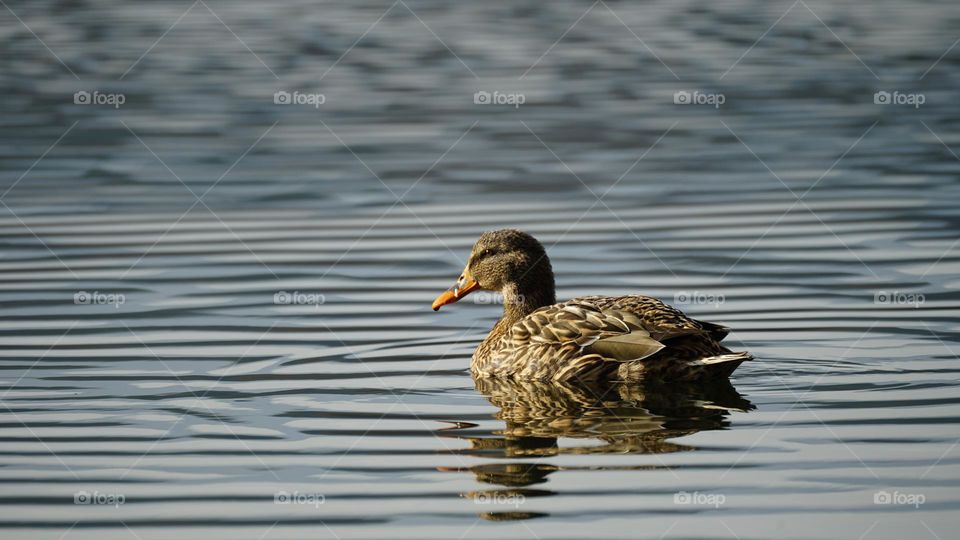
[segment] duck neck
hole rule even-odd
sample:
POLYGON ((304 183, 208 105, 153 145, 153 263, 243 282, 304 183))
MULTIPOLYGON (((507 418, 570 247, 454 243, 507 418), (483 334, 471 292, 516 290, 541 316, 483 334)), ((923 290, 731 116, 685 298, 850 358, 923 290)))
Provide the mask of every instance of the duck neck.
POLYGON ((504 303, 503 320, 506 324, 511 325, 538 309, 556 303, 554 283, 552 273, 545 276, 532 277, 524 283, 511 283, 505 286, 501 292, 504 303))
POLYGON ((509 372, 514 363, 499 364, 495 362, 497 350, 502 346, 502 337, 508 334, 514 324, 538 309, 556 303, 554 279, 551 266, 544 254, 533 267, 519 279, 506 284, 500 291, 503 297, 503 315, 488 335, 478 347, 472 358, 471 367, 472 371, 487 376, 501 372, 505 369, 509 372))

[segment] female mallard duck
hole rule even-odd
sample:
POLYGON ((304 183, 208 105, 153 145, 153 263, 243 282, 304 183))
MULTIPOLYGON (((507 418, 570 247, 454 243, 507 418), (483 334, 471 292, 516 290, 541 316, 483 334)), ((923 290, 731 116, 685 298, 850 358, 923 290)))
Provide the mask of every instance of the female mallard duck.
POLYGON ((733 353, 719 343, 730 331, 724 326, 696 320, 654 298, 638 295, 610 297, 588 295, 557 304, 552 268, 543 246, 532 236, 518 230, 504 229, 484 233, 474 245, 466 266, 457 283, 433 302, 433 309, 455 302, 477 289, 497 291, 503 295, 504 314, 472 355, 471 370, 477 377, 510 377, 522 380, 622 380, 626 381, 691 380, 728 377, 743 361, 753 359, 747 352, 733 353))

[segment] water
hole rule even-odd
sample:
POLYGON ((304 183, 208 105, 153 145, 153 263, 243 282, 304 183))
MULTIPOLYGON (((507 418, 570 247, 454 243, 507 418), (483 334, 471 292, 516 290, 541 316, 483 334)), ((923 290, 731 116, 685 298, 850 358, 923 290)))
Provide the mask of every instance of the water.
POLYGON ((0 301, 4 307, 0 329, 0 530, 8 538, 858 538, 951 538, 960 504, 958 432, 958 158, 958 12, 952 3, 702 2, 399 3, 91 2, 11 2, 0 13, 0 187, 0 301), (639 292, 659 296, 699 318, 731 325, 731 344, 758 357, 735 372, 731 386, 593 389, 474 383, 467 369, 470 352, 498 316, 498 306, 467 300, 434 314, 429 302, 455 279, 477 234, 503 225, 525 228, 549 245, 561 296, 639 292), (524 94, 521 106, 473 104, 477 91, 524 94), (273 104, 279 91, 324 94, 322 106, 273 104), (924 95, 922 106, 874 104, 875 91, 924 95), (725 96, 722 106, 673 104, 675 91, 725 96), (122 106, 73 104, 74 92, 124 95, 122 106))

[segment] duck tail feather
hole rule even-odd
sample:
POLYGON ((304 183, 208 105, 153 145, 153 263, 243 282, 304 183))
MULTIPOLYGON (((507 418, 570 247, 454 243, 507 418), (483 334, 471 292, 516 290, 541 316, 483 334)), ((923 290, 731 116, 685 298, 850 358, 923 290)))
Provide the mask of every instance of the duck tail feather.
POLYGON ((730 333, 731 329, 727 326, 700 320, 695 320, 715 341, 722 341, 730 333))
POLYGON ((690 362, 689 365, 701 371, 707 377, 728 377, 742 362, 752 360, 754 357, 748 352, 736 352, 701 358, 690 362))
POLYGON ((743 352, 731 353, 702 358, 692 362, 696 364, 709 365, 736 361, 740 362, 753 359, 753 356, 748 352, 743 352))

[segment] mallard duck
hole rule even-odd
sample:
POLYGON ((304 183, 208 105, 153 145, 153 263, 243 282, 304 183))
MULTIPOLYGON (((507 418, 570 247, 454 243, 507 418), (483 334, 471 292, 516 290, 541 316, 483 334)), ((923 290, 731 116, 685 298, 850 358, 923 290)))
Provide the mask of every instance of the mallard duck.
POLYGON ((640 295, 579 297, 557 304, 552 267, 543 245, 529 234, 512 229, 484 232, 474 245, 463 272, 453 287, 438 296, 432 306, 435 311, 445 305, 456 302, 475 290, 497 291, 503 296, 503 315, 473 354, 470 368, 476 378, 506 377, 522 380, 588 381, 607 380, 636 381, 666 381, 726 378, 744 361, 753 359, 748 352, 732 352, 719 343, 729 332, 728 327, 694 319, 655 298, 640 295))

